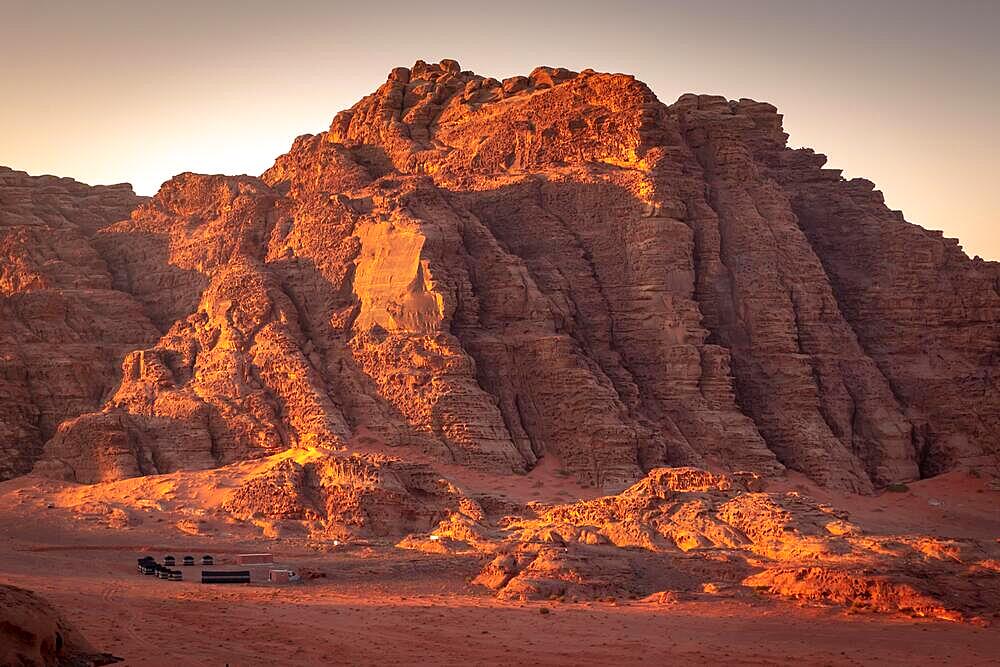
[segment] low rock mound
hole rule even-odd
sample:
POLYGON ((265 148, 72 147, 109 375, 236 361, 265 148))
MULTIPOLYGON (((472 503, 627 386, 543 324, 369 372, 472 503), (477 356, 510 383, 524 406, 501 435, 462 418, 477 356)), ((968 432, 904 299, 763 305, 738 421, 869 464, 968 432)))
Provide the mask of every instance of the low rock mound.
POLYGON ((301 521, 306 523, 311 534, 318 537, 374 537, 397 536, 408 532, 427 530, 453 512, 464 512, 476 518, 482 518, 482 512, 474 501, 465 497, 458 488, 424 465, 407 463, 385 456, 353 456, 306 457, 301 460, 278 458, 273 466, 249 477, 229 495, 222 505, 223 509, 243 520, 301 521))
MULTIPOLYGON (((504 518, 492 539, 489 527, 475 526, 469 518, 449 518, 435 529, 436 543, 447 546, 454 543, 494 556, 475 581, 507 599, 643 597, 655 594, 752 596, 761 593, 850 608, 958 620, 984 620, 1000 612, 1000 579, 996 575, 997 545, 968 540, 946 540, 922 536, 868 534, 845 513, 795 492, 766 493, 756 475, 723 475, 692 468, 660 468, 620 494, 563 505, 532 505, 528 514, 504 518)), ((424 538, 410 536, 400 546, 419 546, 424 538)))

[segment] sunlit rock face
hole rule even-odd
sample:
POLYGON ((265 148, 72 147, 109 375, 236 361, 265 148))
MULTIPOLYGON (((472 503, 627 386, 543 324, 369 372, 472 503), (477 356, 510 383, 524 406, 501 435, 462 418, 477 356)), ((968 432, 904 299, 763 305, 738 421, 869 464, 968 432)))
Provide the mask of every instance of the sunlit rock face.
POLYGON ((787 149, 779 113, 769 104, 690 94, 667 106, 632 76, 538 68, 529 76, 496 81, 444 62, 396 69, 376 92, 335 117, 328 132, 303 136, 259 178, 181 174, 144 202, 124 188, 90 188, 62 180, 0 171, 0 289, 3 293, 0 443, 7 477, 30 469, 83 482, 217 466, 301 446, 346 453, 360 439, 375 450, 504 473, 522 473, 550 456, 581 482, 620 488, 660 465, 687 465, 771 475, 793 468, 828 486, 859 492, 961 466, 996 466, 1000 442, 1000 266, 967 258, 954 241, 905 222, 865 180, 845 181, 812 151, 787 149))
POLYGON ((535 506, 529 516, 510 517, 495 531, 467 515, 456 512, 433 529, 434 541, 426 535, 410 535, 399 545, 404 548, 458 552, 471 549, 493 557, 474 581, 507 600, 626 597, 647 597, 647 601, 663 601, 663 590, 690 595, 692 591, 730 595, 767 594, 879 612, 989 624, 1000 594, 996 544, 925 536, 871 533, 850 522, 848 514, 796 492, 763 493, 764 480, 754 474, 720 475, 694 468, 657 468, 624 492, 569 504, 535 506))

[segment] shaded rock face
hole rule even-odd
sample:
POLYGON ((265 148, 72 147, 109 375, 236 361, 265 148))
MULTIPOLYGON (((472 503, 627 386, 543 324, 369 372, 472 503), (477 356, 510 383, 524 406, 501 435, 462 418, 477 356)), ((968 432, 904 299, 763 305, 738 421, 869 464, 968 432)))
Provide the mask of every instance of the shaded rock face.
MULTIPOLYGON (((633 77, 545 68, 503 81, 480 77, 445 61, 396 69, 376 92, 335 117, 328 132, 303 136, 259 178, 181 174, 131 212, 76 224, 74 262, 100 268, 103 313, 122 321, 87 335, 115 337, 104 358, 122 357, 121 372, 98 368, 102 391, 52 416, 3 416, 4 444, 22 459, 14 475, 39 457, 39 444, 49 438, 36 469, 83 482, 219 465, 299 446, 342 452, 359 432, 381 451, 411 452, 500 473, 524 472, 549 455, 584 483, 618 487, 661 465, 695 465, 772 475, 791 467, 830 487, 860 491, 965 465, 996 466, 999 442, 1000 267, 965 257, 955 243, 907 223, 886 208, 867 182, 843 180, 811 152, 786 149, 780 116, 771 105, 688 94, 666 106, 633 77)), ((3 272, 7 303, 29 291, 32 278, 12 240, 3 272)), ((20 379, 41 361, 12 361, 6 376, 25 407, 44 404, 25 393, 39 384, 20 379)), ((43 257, 56 259, 68 244, 56 229, 44 228, 43 257)))
POLYGON ((128 186, 90 187, 67 178, 35 177, 0 167, 0 480, 30 471, 45 442, 53 436, 61 422, 98 408, 117 383, 122 354, 155 341, 159 334, 135 298, 117 288, 110 269, 91 241, 97 230, 123 218, 141 201, 128 186))
POLYGON ((121 662, 121 659, 106 653, 98 653, 47 601, 30 591, 12 586, 0 584, 0 664, 30 667, 93 667, 121 662))

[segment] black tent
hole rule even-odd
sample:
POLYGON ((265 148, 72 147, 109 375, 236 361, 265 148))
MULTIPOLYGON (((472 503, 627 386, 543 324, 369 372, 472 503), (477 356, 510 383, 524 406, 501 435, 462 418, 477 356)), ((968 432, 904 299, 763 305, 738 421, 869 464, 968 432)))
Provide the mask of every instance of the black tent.
POLYGON ((201 583, 250 583, 250 571, 202 571, 201 576, 201 583))

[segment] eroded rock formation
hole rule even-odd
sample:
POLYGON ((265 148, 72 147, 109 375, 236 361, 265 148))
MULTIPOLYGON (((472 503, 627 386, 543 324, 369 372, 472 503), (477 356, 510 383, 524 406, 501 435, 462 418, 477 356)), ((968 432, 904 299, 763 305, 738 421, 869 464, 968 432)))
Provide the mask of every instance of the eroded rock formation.
POLYGON ((620 494, 566 505, 537 505, 492 527, 457 511, 428 534, 408 536, 400 547, 458 552, 473 550, 491 558, 474 582, 492 589, 504 599, 579 599, 690 595, 752 596, 760 592, 864 610, 987 623, 999 611, 1000 583, 997 545, 969 540, 947 540, 930 537, 871 534, 849 521, 848 514, 798 493, 764 493, 757 475, 722 476, 693 468, 660 468, 620 494))
POLYGON ((381 456, 356 456, 342 457, 311 451, 299 460, 281 457, 263 472, 251 475, 226 497, 221 508, 238 518, 246 520, 262 519, 280 526, 282 522, 304 522, 310 535, 327 539, 382 538, 423 531, 456 512, 479 521, 485 518, 481 507, 450 482, 442 478, 426 465, 404 463, 381 456))
POLYGON ((1000 426, 1000 266, 967 258, 953 241, 904 222, 864 180, 845 181, 812 151, 787 149, 779 115, 769 104, 688 94, 667 106, 634 77, 539 67, 530 75, 497 82, 445 62, 395 69, 377 91, 335 117, 328 132, 303 136, 259 178, 181 174, 144 203, 122 188, 94 188, 0 172, 4 243, 2 274, 5 352, 1 448, 11 453, 4 475, 36 470, 83 482, 218 466, 295 447, 317 447, 341 459, 359 432, 382 455, 457 463, 498 473, 522 473, 551 456, 583 483, 622 488, 658 466, 686 465, 770 475, 794 468, 824 485, 860 492, 960 466, 996 467, 1000 426), (82 378, 52 377, 55 359, 82 378))

